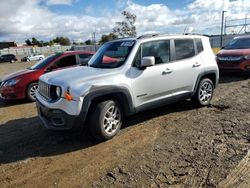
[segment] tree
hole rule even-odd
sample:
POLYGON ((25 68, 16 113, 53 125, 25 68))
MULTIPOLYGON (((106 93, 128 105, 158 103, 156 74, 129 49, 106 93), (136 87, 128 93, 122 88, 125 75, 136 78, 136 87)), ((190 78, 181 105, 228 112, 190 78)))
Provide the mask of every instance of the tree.
POLYGON ((57 37, 52 41, 55 43, 57 43, 61 45, 70 45, 71 43, 69 39, 70 38, 64 37, 57 37))
POLYGON ((107 42, 111 40, 117 39, 119 37, 117 35, 113 33, 109 33, 108 35, 103 35, 101 36, 101 40, 99 41, 101 44, 107 42))
POLYGON ((33 46, 34 45, 38 45, 39 43, 39 41, 35 38, 33 36, 32 41, 33 46))
POLYGON ((92 43, 93 42, 89 39, 85 41, 86 46, 87 45, 91 45, 92 43))
POLYGON ((28 39, 24 42, 29 46, 33 45, 32 44, 30 40, 28 39))
POLYGON ((136 32, 136 28, 134 24, 135 24, 136 19, 136 15, 131 13, 127 11, 123 11, 122 14, 124 16, 124 20, 120 22, 116 22, 116 26, 113 30, 113 32, 119 36, 124 37, 135 37, 137 33, 136 32))

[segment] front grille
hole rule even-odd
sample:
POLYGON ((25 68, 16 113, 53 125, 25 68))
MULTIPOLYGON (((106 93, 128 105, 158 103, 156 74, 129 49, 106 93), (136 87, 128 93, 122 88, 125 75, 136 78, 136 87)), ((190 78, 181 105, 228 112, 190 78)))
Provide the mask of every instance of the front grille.
POLYGON ((244 56, 218 56, 217 58, 217 62, 224 65, 236 65, 242 63, 244 60, 244 56))
POLYGON ((38 90, 39 94, 41 94, 45 99, 50 100, 51 100, 50 89, 51 86, 48 84, 42 81, 39 81, 39 89, 38 90))

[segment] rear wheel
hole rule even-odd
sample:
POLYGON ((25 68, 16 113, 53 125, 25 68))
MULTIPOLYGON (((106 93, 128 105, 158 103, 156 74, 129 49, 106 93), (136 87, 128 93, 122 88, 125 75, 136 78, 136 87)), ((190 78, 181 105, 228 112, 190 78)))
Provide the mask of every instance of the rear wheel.
POLYGON ((205 78, 201 80, 197 89, 196 93, 192 99, 197 105, 201 106, 205 106, 209 105, 212 99, 214 90, 214 86, 213 82, 209 79, 207 78, 205 78))
POLYGON ((28 87, 26 91, 26 95, 27 99, 29 99, 31 101, 35 101, 36 99, 36 93, 38 89, 38 84, 36 81, 35 83, 31 83, 28 87))
POLYGON ((118 102, 111 100, 107 100, 109 101, 104 101, 96 105, 95 110, 93 110, 90 119, 90 130, 92 135, 96 138, 103 141, 106 140, 113 138, 119 131, 121 127, 123 118, 122 110, 118 102))
POLYGON ((10 62, 13 63, 16 61, 13 59, 12 58, 10 62))

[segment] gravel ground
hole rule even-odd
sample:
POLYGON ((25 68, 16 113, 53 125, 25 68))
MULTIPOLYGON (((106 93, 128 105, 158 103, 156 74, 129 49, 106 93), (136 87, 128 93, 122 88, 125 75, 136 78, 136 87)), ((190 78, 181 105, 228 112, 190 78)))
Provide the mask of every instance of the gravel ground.
MULTIPOLYGON (((68 132, 54 132, 46 130, 37 116, 35 104, 19 101, 8 103, 0 102, 0 187, 214 187, 230 185, 222 182, 234 177, 237 171, 235 169, 241 161, 248 161, 245 156, 250 148, 250 76, 232 75, 225 75, 220 77, 220 83, 215 93, 211 106, 197 109, 190 101, 184 101, 135 115, 127 119, 121 133, 112 140, 102 143, 98 143, 88 136, 80 132, 76 133, 68 132)), ((14 64, 2 63, 0 67, 0 78, 5 74, 31 65, 33 63, 18 63, 14 64)), ((243 168, 242 177, 249 177, 249 168, 243 168)), ((240 180, 233 184, 241 187, 240 180)), ((250 186, 248 179, 243 186, 250 186)))

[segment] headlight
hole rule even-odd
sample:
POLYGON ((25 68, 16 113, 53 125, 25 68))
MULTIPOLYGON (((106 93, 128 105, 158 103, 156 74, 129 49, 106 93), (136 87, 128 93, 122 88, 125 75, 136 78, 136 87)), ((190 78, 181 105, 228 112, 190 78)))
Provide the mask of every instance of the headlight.
POLYGON ((62 87, 56 86, 56 94, 58 98, 61 97, 62 92, 61 88, 62 87))
POLYGON ((16 85, 19 81, 19 79, 11 79, 9 80, 8 80, 4 83, 3 87, 10 87, 16 85))
POLYGON ((247 60, 250 60, 250 55, 247 55, 243 57, 247 60))

